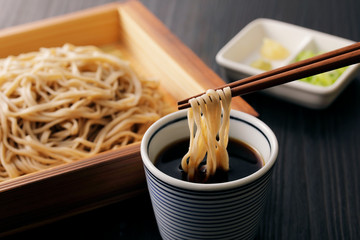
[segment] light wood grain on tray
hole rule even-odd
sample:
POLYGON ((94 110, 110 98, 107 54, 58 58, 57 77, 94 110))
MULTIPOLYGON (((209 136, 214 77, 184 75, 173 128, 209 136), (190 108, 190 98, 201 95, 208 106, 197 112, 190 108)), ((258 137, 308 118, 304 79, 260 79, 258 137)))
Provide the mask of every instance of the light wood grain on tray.
MULTIPOLYGON (((118 47, 131 62, 134 69, 141 75, 152 76, 159 78, 163 89, 167 94, 168 100, 173 102, 175 111, 177 101, 209 88, 213 88, 223 84, 223 80, 210 69, 188 48, 177 39, 164 25, 143 6, 139 2, 132 1, 121 4, 112 4, 64 16, 11 28, 0 31, 0 49, 1 57, 37 50, 41 47, 47 47, 60 46, 66 43, 77 45, 94 45, 98 46, 111 45, 118 47)), ((119 149, 99 154, 93 157, 14 179, 0 185, 0 236, 20 228, 25 228, 71 215, 121 200, 137 194, 145 189, 145 180, 139 153, 139 143, 119 149)), ((240 97, 233 100, 233 107, 257 116, 256 111, 240 97)))

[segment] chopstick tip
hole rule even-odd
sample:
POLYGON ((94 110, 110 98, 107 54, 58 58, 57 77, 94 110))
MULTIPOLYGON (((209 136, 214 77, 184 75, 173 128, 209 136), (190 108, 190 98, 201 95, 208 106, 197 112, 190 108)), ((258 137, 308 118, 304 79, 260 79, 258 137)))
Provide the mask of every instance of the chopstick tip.
POLYGON ((180 110, 185 109, 190 107, 190 103, 187 102, 183 104, 178 104, 178 110, 180 110))

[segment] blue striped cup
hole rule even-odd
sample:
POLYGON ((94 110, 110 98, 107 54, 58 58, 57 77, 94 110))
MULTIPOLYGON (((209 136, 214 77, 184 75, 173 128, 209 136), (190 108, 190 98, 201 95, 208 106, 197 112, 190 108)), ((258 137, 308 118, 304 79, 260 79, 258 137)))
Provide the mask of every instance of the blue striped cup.
POLYGON ((263 212, 264 206, 269 188, 269 181, 278 153, 278 145, 276 137, 270 128, 257 118, 245 113, 235 110, 231 111, 229 135, 250 145, 260 153, 265 163, 263 167, 251 175, 237 180, 221 183, 214 183, 208 184, 188 182, 171 177, 162 172, 153 165, 158 154, 167 146, 175 141, 189 137, 189 131, 187 119, 187 110, 181 110, 163 117, 152 125, 145 134, 141 143, 141 156, 143 161, 150 197, 160 233, 163 239, 251 239, 255 237, 263 212))

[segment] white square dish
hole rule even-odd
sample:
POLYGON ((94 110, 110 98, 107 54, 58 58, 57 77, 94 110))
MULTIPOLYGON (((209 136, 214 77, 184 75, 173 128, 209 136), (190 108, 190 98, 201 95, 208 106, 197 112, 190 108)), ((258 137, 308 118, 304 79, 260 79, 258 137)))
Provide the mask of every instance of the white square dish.
MULTIPOLYGON (((269 38, 279 43, 289 51, 289 55, 284 59, 271 61, 272 67, 277 68, 294 62, 297 55, 305 50, 311 50, 317 52, 326 52, 352 44, 353 41, 317 31, 271 19, 260 18, 251 22, 246 26, 237 34, 217 53, 216 58, 217 63, 224 69, 226 75, 232 80, 240 79, 245 77, 262 73, 262 70, 252 67, 251 63, 255 60, 260 58, 260 50, 264 39, 269 38)), ((328 107, 351 81, 359 68, 359 64, 355 64, 347 67, 346 69, 332 85, 326 86, 319 86, 301 81, 295 81, 267 89, 263 91, 272 95, 309 108, 319 109, 328 107)))

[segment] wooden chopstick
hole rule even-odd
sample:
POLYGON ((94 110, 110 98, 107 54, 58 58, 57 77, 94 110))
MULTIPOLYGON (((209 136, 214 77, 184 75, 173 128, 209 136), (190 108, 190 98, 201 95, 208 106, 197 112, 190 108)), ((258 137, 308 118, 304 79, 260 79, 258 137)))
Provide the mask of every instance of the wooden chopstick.
MULTIPOLYGON (((245 78, 216 88, 215 90, 221 89, 227 87, 231 87, 231 92, 233 97, 261 90, 278 85, 299 79, 350 65, 355 64, 360 62, 360 41, 351 45, 338 49, 301 61, 297 62, 272 70, 256 75, 245 78)), ((178 102, 178 110, 190 107, 188 101, 192 98, 203 95, 205 93, 202 93, 192 97, 182 100, 178 102)))

